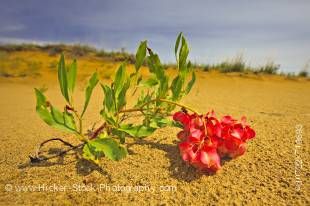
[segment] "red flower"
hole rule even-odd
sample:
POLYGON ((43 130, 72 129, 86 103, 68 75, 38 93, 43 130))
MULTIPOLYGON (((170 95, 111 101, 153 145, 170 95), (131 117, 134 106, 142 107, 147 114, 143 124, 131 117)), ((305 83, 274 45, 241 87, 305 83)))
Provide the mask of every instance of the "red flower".
POLYGON ((183 126, 183 131, 179 132, 177 136, 182 141, 179 145, 179 149, 183 160, 198 168, 202 170, 207 170, 213 172, 217 171, 220 167, 220 158, 217 152, 217 140, 211 136, 207 136, 207 126, 206 121, 203 117, 196 114, 189 115, 188 113, 178 112, 173 115, 174 120, 180 122, 183 126))
POLYGON ((184 141, 179 144, 179 147, 182 158, 184 161, 189 163, 195 167, 202 170, 206 170, 211 172, 215 172, 219 169, 221 168, 220 161, 220 156, 218 155, 216 147, 215 147, 211 144, 210 146, 206 141, 204 142, 196 142, 184 141))
POLYGON ((247 140, 251 139, 255 136, 255 132, 254 130, 250 128, 248 124, 246 124, 246 120, 244 116, 241 119, 241 123, 239 123, 234 119, 230 116, 224 116, 221 121, 220 123, 222 128, 222 133, 219 139, 218 151, 221 157, 222 156, 228 156, 232 158, 235 158, 244 154, 246 150, 245 144, 247 140))
POLYGON ((184 125, 188 125, 190 121, 191 120, 189 115, 187 113, 181 112, 176 112, 173 116, 173 118, 174 120, 180 122, 184 127, 184 125))
POLYGON ((227 156, 234 158, 244 154, 246 149, 245 146, 246 141, 254 137, 255 133, 246 122, 245 116, 241 118, 241 122, 239 123, 230 116, 225 116, 219 121, 215 116, 214 112, 212 111, 204 115, 190 114, 183 112, 178 112, 173 115, 173 119, 182 124, 183 130, 179 132, 177 136, 181 141, 178 146, 183 160, 188 163, 199 169, 214 172, 221 168, 220 161, 220 157, 227 156))

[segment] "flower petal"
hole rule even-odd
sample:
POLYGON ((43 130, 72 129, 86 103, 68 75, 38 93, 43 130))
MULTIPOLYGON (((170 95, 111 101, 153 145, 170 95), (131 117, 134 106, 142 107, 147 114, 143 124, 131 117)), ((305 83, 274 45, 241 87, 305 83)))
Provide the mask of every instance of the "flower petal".
POLYGON ((203 151, 201 151, 200 154, 200 160, 201 162, 209 167, 210 163, 210 159, 207 152, 203 151))
POLYGON ((188 125, 190 121, 190 119, 189 115, 183 112, 176 112, 173 116, 173 118, 174 120, 179 122, 183 124, 183 126, 186 125, 188 125))
POLYGON ((232 116, 227 115, 227 116, 222 117, 221 122, 224 124, 228 124, 229 125, 233 124, 236 120, 233 119, 232 116))

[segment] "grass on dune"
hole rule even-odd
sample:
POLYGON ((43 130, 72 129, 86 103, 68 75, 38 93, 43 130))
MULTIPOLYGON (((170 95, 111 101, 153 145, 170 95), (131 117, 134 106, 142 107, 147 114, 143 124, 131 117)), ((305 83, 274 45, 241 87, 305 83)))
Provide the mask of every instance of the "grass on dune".
MULTIPOLYGON (((58 58, 61 53, 64 53, 70 59, 77 58, 83 69, 93 68, 100 69, 101 76, 105 79, 109 79, 114 71, 115 67, 114 65, 124 61, 130 64, 135 64, 135 56, 125 51, 125 49, 121 49, 121 51, 111 51, 99 50, 91 46, 78 44, 69 45, 65 44, 51 44, 47 45, 25 44, 7 44, 5 45, 0 45, 0 76, 5 77, 15 77, 38 76, 40 75, 42 69, 47 69, 50 71, 55 71, 57 67, 58 58)), ((206 72, 211 71, 217 71, 221 73, 230 73, 234 72, 246 74, 252 74, 257 75, 261 74, 276 75, 280 75, 289 79, 298 78, 309 78, 309 73, 307 69, 303 69, 298 73, 279 73, 280 65, 270 61, 264 65, 257 67, 249 66, 244 59, 242 53, 233 58, 217 64, 193 64, 193 67, 206 72)), ((164 64, 164 68, 176 68, 176 64, 164 64)))

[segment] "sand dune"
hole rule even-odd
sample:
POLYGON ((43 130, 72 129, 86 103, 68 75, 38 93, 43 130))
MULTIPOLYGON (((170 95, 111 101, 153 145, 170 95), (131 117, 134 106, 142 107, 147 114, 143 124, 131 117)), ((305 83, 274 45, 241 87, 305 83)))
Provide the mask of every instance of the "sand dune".
MULTIPOLYGON (((53 103, 60 106, 63 102, 53 71, 46 69, 38 76, 18 78, 0 78, 0 126, 1 130, 0 179, 0 205, 27 205, 52 203, 56 205, 76 204, 89 205, 118 205, 122 204, 143 205, 150 203, 154 205, 310 205, 309 175, 310 81, 302 80, 293 81, 274 76, 242 76, 238 74, 198 73, 198 79, 192 93, 182 101, 204 113, 213 108, 219 116, 230 114, 238 118, 245 114, 258 135, 248 143, 247 153, 239 158, 225 162, 221 171, 211 176, 205 175, 184 164, 178 153, 176 134, 178 129, 166 128, 158 131, 153 135, 134 144, 129 139, 129 157, 119 162, 103 160, 98 168, 78 158, 74 155, 69 155, 50 162, 37 165, 28 164, 28 155, 32 154, 39 143, 51 137, 61 137, 76 144, 74 137, 54 130, 41 121, 35 112, 35 100, 33 87, 48 86, 47 93, 53 103), (295 155, 296 125, 302 125, 303 136, 299 151, 295 155), (295 188, 297 179, 299 174, 302 182, 300 192, 295 188), (295 164, 299 157, 302 161, 301 172, 295 164), (19 191, 23 186, 29 191, 19 191)), ((95 92, 85 119, 89 123, 101 119, 97 111, 101 108, 102 96, 99 86, 95 92)), ((79 89, 76 95, 81 100, 77 102, 81 107, 83 99, 82 87, 85 83, 85 77, 88 71, 81 69, 79 80, 79 89)), ((50 152, 54 152, 64 147, 55 143, 46 148, 50 152)))

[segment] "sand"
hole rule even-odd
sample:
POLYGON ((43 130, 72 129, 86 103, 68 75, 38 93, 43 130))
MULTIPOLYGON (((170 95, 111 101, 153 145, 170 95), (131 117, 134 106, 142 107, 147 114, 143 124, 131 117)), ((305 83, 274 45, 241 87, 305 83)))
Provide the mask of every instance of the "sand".
MULTIPOLYGON (((161 129, 151 136, 137 142, 128 139, 129 157, 119 162, 103 159, 98 167, 78 158, 74 153, 49 162, 35 165, 29 164, 28 155, 33 154, 37 145, 50 137, 61 137, 73 143, 79 143, 74 137, 54 130, 41 121, 35 112, 35 101, 33 87, 48 86, 47 96, 57 106, 61 106, 63 101, 59 92, 56 79, 47 74, 36 77, 12 78, 0 78, 0 126, 1 130, 0 177, 0 205, 192 205, 310 205, 309 168, 310 92, 310 80, 288 80, 283 77, 209 73, 198 72, 198 80, 191 94, 182 101, 204 113, 213 108, 219 116, 230 114, 239 118, 245 114, 258 135, 247 144, 247 151, 244 156, 224 163, 222 169, 215 175, 206 175, 183 163, 178 153, 176 134, 179 129, 171 128, 161 129), (302 142, 295 155, 297 126, 302 125, 302 142), (300 189, 295 188, 299 177, 302 182, 300 189), (294 163, 302 159, 302 170, 294 163)), ((99 120, 100 116, 96 113, 101 107, 102 97, 99 86, 95 91, 86 115, 88 123, 99 120)), ((80 77, 81 82, 76 95, 81 100, 77 103, 82 106, 83 96, 82 87, 85 83, 84 77, 80 77)), ((50 152, 56 152, 65 147, 54 142, 45 149, 50 152)))

